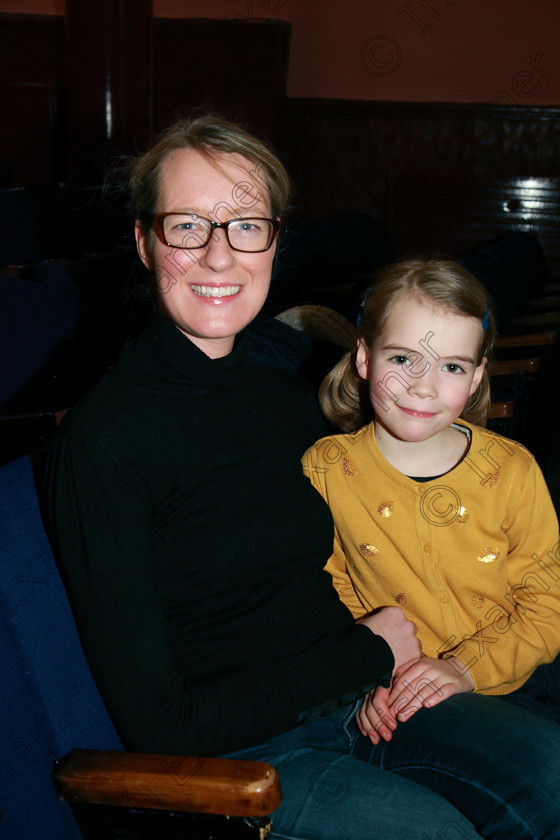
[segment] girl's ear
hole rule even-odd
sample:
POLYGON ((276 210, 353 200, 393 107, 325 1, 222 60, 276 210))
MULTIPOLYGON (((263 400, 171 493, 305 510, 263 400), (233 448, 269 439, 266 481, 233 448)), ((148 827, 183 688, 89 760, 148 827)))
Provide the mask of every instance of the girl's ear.
POLYGON ((356 369, 360 378, 367 380, 369 379, 369 350, 363 338, 359 338, 357 343, 356 360, 356 369))
POLYGON ((148 247, 147 236, 142 230, 140 222, 136 219, 135 226, 135 236, 138 253, 145 267, 150 270, 152 269, 152 256, 148 247))
POLYGON ((475 370, 469 393, 469 396, 473 395, 479 386, 488 360, 485 355, 475 370))

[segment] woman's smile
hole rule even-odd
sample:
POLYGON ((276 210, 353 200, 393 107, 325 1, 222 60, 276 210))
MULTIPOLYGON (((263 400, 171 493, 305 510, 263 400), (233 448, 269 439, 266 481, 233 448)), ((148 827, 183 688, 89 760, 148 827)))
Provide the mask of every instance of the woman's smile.
POLYGON ((242 288, 240 285, 219 286, 203 285, 196 285, 192 284, 191 289, 197 296, 209 298, 218 303, 226 298, 230 298, 239 294, 242 288))

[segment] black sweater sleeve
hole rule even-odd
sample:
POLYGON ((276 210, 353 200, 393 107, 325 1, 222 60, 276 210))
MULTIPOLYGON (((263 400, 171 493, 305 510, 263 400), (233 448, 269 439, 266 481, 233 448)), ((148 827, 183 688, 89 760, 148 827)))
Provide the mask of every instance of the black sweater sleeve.
MULTIPOLYGON (((154 578, 151 549, 151 501, 149 488, 135 459, 125 460, 122 448, 110 440, 93 437, 62 439, 50 451, 48 475, 50 510, 64 578, 91 671, 126 747, 143 751, 211 755, 226 752, 267 738, 291 728, 306 710, 351 692, 359 696, 361 686, 372 683, 392 668, 393 661, 389 646, 363 626, 348 625, 347 630, 324 634, 306 649, 281 655, 271 652, 271 657, 232 666, 225 663, 219 672, 200 678, 186 679, 175 662, 154 578)), ((293 620, 287 603, 285 621, 293 620)))

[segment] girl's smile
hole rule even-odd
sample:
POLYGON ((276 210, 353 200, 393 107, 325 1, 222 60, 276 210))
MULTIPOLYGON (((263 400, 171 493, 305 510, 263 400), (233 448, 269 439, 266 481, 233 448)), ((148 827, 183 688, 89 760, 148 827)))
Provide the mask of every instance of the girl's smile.
POLYGON ((430 417, 435 414, 432 412, 427 412, 410 409, 400 405, 396 404, 399 409, 404 412, 413 416, 426 417, 430 417))

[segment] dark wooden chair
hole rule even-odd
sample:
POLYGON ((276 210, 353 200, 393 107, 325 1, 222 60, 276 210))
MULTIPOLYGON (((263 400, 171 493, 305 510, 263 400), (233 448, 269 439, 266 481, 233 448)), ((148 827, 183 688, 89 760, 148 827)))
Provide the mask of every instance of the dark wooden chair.
POLYGON ((355 320, 365 290, 371 282, 372 275, 379 267, 393 260, 393 250, 384 224, 369 214, 357 212, 349 212, 309 221, 290 227, 283 233, 278 252, 277 267, 271 288, 267 311, 274 314, 296 305, 320 305, 333 308, 355 320))
POLYGON ((119 837, 150 838, 192 838, 214 840, 237 838, 251 840, 262 840, 269 835, 271 822, 268 816, 281 802, 279 780, 274 768, 265 763, 212 758, 201 758, 107 751, 74 750, 55 763, 53 774, 54 786, 59 797, 70 804, 75 818, 86 840, 99 840, 119 837))
POLYGON ((498 361, 494 360, 489 362, 489 369, 491 389, 491 403, 487 426, 495 431, 525 443, 529 447, 529 431, 528 422, 530 415, 531 404, 536 395, 537 375, 540 369, 540 359, 536 357, 498 361), (505 406, 511 406, 511 411, 506 411, 505 406), (504 408, 500 411, 500 405, 504 408))
POLYGON ((65 409, 57 412, 49 411, 30 413, 0 415, 0 466, 8 463, 23 455, 39 450, 47 444, 53 436, 58 424, 64 415, 65 409))
POLYGON ((520 441, 532 452, 547 476, 547 464, 558 448, 558 438, 555 425, 551 420, 560 410, 558 351, 559 351, 558 332, 554 330, 540 331, 499 336, 496 340, 494 350, 494 359, 491 366, 493 393, 493 399, 510 399, 515 402, 518 417, 504 425, 503 433, 520 441))

